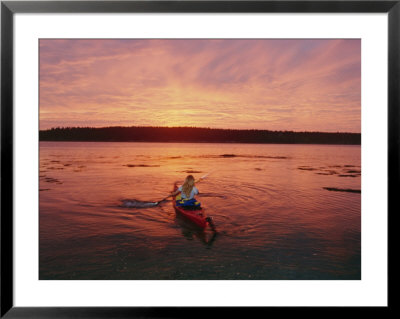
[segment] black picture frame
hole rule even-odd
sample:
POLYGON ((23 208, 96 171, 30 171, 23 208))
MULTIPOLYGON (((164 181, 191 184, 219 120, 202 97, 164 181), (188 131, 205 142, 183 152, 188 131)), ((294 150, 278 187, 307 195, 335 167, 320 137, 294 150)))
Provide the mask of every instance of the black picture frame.
MULTIPOLYGON (((400 184, 399 159, 400 129, 399 125, 400 115, 400 1, 370 1, 366 0, 352 1, 280 1, 273 1, 1 1, 1 283, 1 317, 12 318, 110 318, 172 318, 197 316, 240 315, 250 316, 253 312, 264 315, 272 311, 282 311, 276 307, 228 308, 220 307, 214 308, 202 307, 193 309, 192 307, 156 307, 152 308, 140 307, 85 307, 39 307, 27 308, 14 306, 13 295, 13 157, 13 26, 14 13, 120 13, 125 12, 148 13, 213 13, 236 12, 254 13, 258 12, 283 13, 388 13, 388 19, 388 173, 388 212, 381 212, 388 215, 390 225, 390 218, 399 211, 398 191, 400 184)), ((392 307, 391 296, 389 293, 388 306, 379 308, 388 311, 392 307)), ((390 236, 393 232, 388 229, 388 245, 390 253, 390 236)), ((338 307, 329 311, 335 313, 338 307)), ((301 308, 300 316, 306 309, 301 308)), ((291 306, 290 310, 300 310, 291 306)))

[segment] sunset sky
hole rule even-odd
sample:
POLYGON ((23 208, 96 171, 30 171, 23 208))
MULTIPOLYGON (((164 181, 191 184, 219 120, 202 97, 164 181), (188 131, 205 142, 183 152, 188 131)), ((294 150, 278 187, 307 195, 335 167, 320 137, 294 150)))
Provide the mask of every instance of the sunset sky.
POLYGON ((217 40, 61 40, 41 39, 40 44, 40 130, 61 126, 189 126, 219 128, 341 132, 361 132, 361 40, 244 40, 229 39, 217 40))

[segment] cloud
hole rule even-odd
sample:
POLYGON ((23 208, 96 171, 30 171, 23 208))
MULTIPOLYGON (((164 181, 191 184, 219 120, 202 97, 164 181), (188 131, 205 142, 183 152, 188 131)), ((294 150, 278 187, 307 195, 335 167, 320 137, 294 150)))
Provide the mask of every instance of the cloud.
POLYGON ((303 128, 309 130, 340 131, 360 131, 361 95, 361 40, 229 40, 213 39, 182 40, 40 40, 40 121, 43 128, 55 126, 59 117, 71 127, 83 122, 93 126, 114 125, 157 125, 161 122, 170 126, 192 122, 197 126, 236 128, 286 129, 303 128), (96 116, 91 115, 87 112, 96 112, 96 116), (330 117, 326 117, 328 110, 330 117))

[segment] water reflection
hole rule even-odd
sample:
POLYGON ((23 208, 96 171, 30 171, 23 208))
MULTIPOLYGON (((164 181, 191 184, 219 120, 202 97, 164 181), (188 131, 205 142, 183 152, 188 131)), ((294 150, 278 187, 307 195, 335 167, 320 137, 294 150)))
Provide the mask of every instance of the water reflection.
POLYGON ((214 279, 361 279, 361 148, 357 146, 291 145, 120 143, 71 143, 40 142, 39 196, 40 224, 40 261, 39 270, 41 279, 214 279), (176 214, 169 200, 155 205, 138 207, 137 203, 153 203, 169 194, 176 180, 182 181, 189 171, 197 178, 211 171, 206 181, 199 184, 199 199, 217 225, 217 232, 200 229, 176 214), (124 199, 131 203, 124 206, 124 199), (112 254, 118 250, 118 257, 112 254))
POLYGON ((178 214, 176 214, 175 222, 181 229, 182 234, 186 239, 191 240, 197 239, 205 245, 211 247, 216 239, 218 234, 216 230, 215 231, 203 229, 195 225, 186 219, 178 214))

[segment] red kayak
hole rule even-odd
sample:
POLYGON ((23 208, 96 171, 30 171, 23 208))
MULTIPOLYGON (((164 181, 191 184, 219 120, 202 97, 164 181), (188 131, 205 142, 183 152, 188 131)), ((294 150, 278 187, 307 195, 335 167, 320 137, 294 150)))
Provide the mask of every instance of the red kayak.
MULTIPOLYGON (((191 209, 185 209, 184 207, 176 205, 176 197, 181 195, 177 194, 179 195, 173 197, 173 206, 176 212, 184 216, 190 220, 198 226, 204 228, 208 225, 210 224, 209 221, 210 219, 205 216, 204 210, 203 208, 199 208, 195 210, 191 209)), ((175 192, 178 188, 176 184, 174 186, 174 190, 175 192)))

